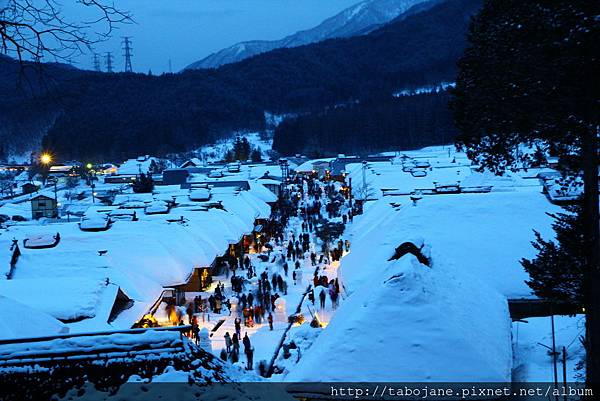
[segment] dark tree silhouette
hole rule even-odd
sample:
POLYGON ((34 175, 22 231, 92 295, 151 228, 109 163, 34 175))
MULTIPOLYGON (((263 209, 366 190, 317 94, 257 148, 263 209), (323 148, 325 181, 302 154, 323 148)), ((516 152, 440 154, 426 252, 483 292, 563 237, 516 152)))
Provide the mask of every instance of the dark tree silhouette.
POLYGON ((586 261, 585 239, 583 215, 580 206, 567 207, 568 213, 549 214, 555 219, 552 227, 556 233, 556 241, 544 240, 539 232, 535 231, 536 241, 532 243, 538 252, 537 256, 530 260, 524 258, 521 262, 531 278, 526 282, 534 291, 536 295, 542 298, 560 301, 569 301, 579 303, 583 302, 583 284, 586 261))
POLYGON ((460 63, 453 105, 457 126, 462 132, 457 143, 481 166, 499 173, 519 162, 518 147, 524 144, 534 145, 540 142, 557 153, 563 170, 574 175, 583 170, 584 190, 583 216, 585 237, 584 247, 586 263, 584 297, 586 305, 586 319, 587 379, 590 384, 600 382, 600 272, 600 235, 598 205, 598 130, 600 123, 600 81, 597 76, 600 66, 600 1, 487 0, 481 12, 473 19, 468 36, 469 45, 460 63))

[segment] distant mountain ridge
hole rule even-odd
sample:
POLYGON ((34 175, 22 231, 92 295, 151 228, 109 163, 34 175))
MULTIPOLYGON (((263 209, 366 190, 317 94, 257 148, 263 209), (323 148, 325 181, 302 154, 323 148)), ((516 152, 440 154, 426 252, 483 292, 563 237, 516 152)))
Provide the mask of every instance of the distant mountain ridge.
POLYGON ((203 69, 216 68, 223 65, 237 62, 256 55, 280 48, 296 47, 329 39, 368 34, 386 23, 391 21, 420 3, 432 3, 425 0, 364 0, 327 19, 314 28, 297 32, 282 39, 270 41, 262 40, 244 41, 214 53, 201 60, 189 65, 186 69, 203 69))

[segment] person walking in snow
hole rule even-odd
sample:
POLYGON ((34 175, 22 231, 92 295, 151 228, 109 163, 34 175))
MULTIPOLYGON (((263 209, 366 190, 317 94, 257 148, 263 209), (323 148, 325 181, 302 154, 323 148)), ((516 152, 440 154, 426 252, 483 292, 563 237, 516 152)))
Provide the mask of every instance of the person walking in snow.
POLYGON ((268 319, 269 327, 271 332, 273 329, 273 317, 271 312, 269 312, 268 319))
POLYGON ((247 358, 247 370, 253 370, 253 359, 254 349, 251 347, 245 351, 247 358))
POLYGON ((234 322, 235 330, 235 331, 238 339, 241 335, 241 320, 238 316, 238 318, 236 318, 234 322))
POLYGON ((233 336, 232 339, 233 354, 239 354, 239 350, 240 346, 239 342, 239 338, 236 332, 233 336))
POLYGON ((283 281, 281 287, 284 294, 285 295, 287 295, 287 290, 288 284, 287 286, 287 281, 283 281))
POLYGON ((325 308, 326 295, 325 290, 322 289, 319 295, 320 301, 321 310, 325 308))
POLYGON ((224 336, 226 348, 226 352, 229 354, 231 352, 232 340, 230 335, 229 332, 226 332, 224 336))
POLYGON ((338 305, 338 301, 339 297, 338 293, 334 291, 334 292, 330 294, 332 302, 332 308, 335 309, 336 309, 338 305))
POLYGON ((244 352, 247 352, 251 347, 250 339, 249 338, 246 331, 244 338, 242 340, 244 348, 244 352))
POLYGON ((188 320, 189 324, 192 324, 194 312, 194 308, 192 303, 189 303, 186 309, 186 312, 188 316, 188 320))
POLYGON ((192 337, 194 340, 196 345, 200 344, 199 343, 199 334, 200 330, 197 321, 193 323, 192 324, 192 337))

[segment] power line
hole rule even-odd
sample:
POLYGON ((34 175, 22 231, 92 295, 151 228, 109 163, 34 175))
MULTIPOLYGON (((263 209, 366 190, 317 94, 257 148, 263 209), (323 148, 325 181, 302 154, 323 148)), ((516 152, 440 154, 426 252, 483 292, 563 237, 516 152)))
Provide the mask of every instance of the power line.
POLYGON ((105 56, 106 72, 111 73, 113 72, 113 57, 112 52, 107 52, 105 56))
POLYGON ((133 50, 131 46, 131 37, 125 36, 122 43, 124 47, 123 48, 124 52, 125 64, 125 72, 132 72, 132 66, 131 59, 132 55, 131 51, 133 50))

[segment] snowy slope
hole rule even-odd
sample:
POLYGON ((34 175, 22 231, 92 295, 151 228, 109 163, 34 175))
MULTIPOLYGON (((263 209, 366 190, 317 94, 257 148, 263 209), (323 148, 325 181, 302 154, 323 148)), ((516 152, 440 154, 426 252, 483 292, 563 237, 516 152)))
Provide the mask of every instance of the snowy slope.
POLYGON ((272 41, 258 40, 242 42, 212 54, 205 58, 190 65, 185 69, 196 69, 215 68, 225 64, 237 62, 255 55, 273 50, 278 48, 295 47, 328 39, 344 37, 367 33, 381 25, 390 21, 408 10, 415 5, 423 2, 426 0, 365 0, 353 6, 326 20, 314 28, 298 32, 279 40, 272 41))

